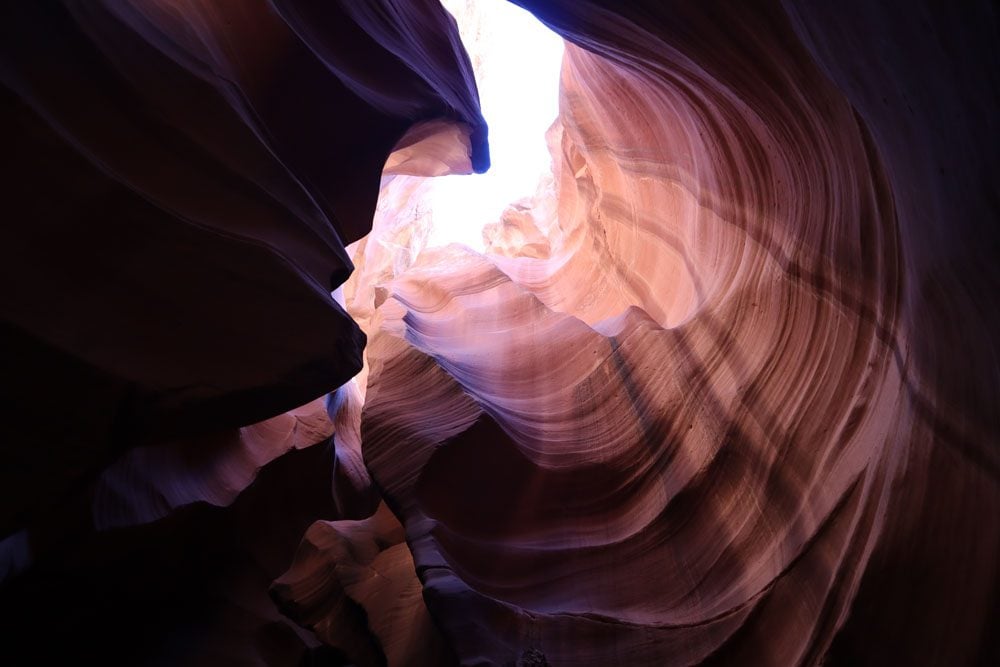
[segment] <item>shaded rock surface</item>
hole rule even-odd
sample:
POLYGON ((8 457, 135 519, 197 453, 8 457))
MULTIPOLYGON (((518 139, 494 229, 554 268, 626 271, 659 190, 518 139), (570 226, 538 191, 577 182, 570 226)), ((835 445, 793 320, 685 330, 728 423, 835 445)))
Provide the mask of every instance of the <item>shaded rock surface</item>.
POLYGON ((60 2, 45 0, 0 7, 0 87, 4 157, 5 236, 0 248, 3 414, 0 436, 0 549, 4 663, 17 658, 36 664, 89 656, 113 664, 296 664, 320 644, 282 618, 267 595, 267 587, 290 563, 298 541, 311 521, 338 516, 330 491, 334 471, 328 442, 337 425, 327 417, 323 398, 361 370, 364 335, 331 295, 354 268, 344 247, 369 232, 384 164, 393 148, 432 143, 410 159, 409 169, 470 171, 487 167, 486 131, 470 66, 451 19, 436 3, 141 1, 60 2))
POLYGON ((407 208, 432 176, 485 169, 489 158, 471 68, 453 23, 435 2, 208 2, 11 3, 0 10, 8 233, 2 250, 5 414, 0 472, 0 608, 6 656, 35 664, 82 656, 129 664, 965 665, 995 663, 1000 519, 1000 328, 997 211, 998 24, 991 5, 753 3, 566 0, 518 1, 567 39, 559 117, 548 133, 554 178, 484 231, 484 254, 459 246, 427 248, 429 218, 407 208))

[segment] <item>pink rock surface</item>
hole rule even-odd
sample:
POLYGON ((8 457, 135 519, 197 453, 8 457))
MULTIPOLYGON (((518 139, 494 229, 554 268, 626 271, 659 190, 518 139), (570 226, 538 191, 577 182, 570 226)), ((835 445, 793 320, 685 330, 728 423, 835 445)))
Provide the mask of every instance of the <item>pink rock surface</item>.
POLYGON ((153 522, 182 506, 197 502, 204 502, 219 506, 229 505, 251 483, 262 467, 291 450, 309 447, 329 439, 334 432, 334 426, 328 418, 325 400, 317 399, 309 404, 260 423, 217 435, 133 449, 124 455, 102 473, 94 493, 94 524, 99 530, 153 522))
POLYGON ((402 527, 384 503, 371 518, 357 521, 318 522, 310 527, 289 571, 274 583, 272 593, 287 614, 300 623, 314 630, 323 642, 341 650, 351 663, 359 665, 437 665, 453 663, 454 659, 432 621, 423 601, 421 584, 414 575, 413 562, 405 542, 402 527))
MULTIPOLYGON (((720 13, 677 2, 668 7, 590 3, 526 3, 580 46, 566 49, 560 119, 550 132, 556 175, 554 208, 543 195, 487 230, 485 256, 456 246, 437 250, 368 240, 348 306, 370 335, 361 449, 374 480, 403 523, 430 610, 464 664, 509 664, 535 648, 552 664, 814 664, 819 662, 944 664, 974 662, 986 655, 1000 543, 997 443, 1000 429, 988 402, 997 396, 997 370, 955 355, 947 341, 994 356, 996 344, 982 337, 998 310, 971 276, 995 280, 995 264, 975 240, 984 226, 971 219, 955 223, 939 202, 967 197, 958 208, 996 219, 985 192, 920 179, 911 146, 925 146, 947 161, 961 154, 976 171, 986 164, 982 147, 943 145, 952 128, 892 120, 905 108, 871 108, 877 89, 896 85, 909 115, 931 119, 941 104, 984 109, 963 81, 920 84, 901 58, 887 60, 906 73, 839 64, 840 53, 882 49, 875 35, 889 34, 892 45, 921 48, 916 24, 871 11, 861 31, 824 12, 765 5, 720 13), (948 284, 961 293, 946 305, 931 295, 948 284)), ((967 63, 930 47, 918 59, 967 63)))
POLYGON ((1000 327, 997 213, 997 23, 989 4, 862 3, 519 0, 567 39, 559 117, 548 133, 554 176, 483 231, 485 250, 427 247, 433 217, 414 204, 432 176, 485 170, 489 154, 472 71, 454 23, 434 0, 101 1, 8 3, 0 11, 0 71, 8 232, 0 249, 3 398, 0 525, 0 656, 17 665, 89 660, 108 664, 609 665, 993 665, 1000 547, 1000 327))

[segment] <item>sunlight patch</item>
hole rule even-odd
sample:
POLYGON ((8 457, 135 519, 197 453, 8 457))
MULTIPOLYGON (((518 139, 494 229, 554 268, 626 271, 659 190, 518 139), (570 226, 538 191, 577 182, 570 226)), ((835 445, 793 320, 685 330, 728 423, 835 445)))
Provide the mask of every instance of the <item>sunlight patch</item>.
POLYGON ((442 4, 456 18, 462 39, 474 68, 483 114, 489 126, 489 141, 492 166, 486 174, 439 177, 432 180, 421 202, 430 215, 433 225, 426 245, 439 247, 456 241, 479 251, 483 249, 482 230, 485 225, 498 221, 504 209, 513 202, 533 195, 540 181, 551 172, 551 159, 545 140, 546 131, 557 117, 560 72, 564 41, 528 12, 504 0, 443 0, 442 4))

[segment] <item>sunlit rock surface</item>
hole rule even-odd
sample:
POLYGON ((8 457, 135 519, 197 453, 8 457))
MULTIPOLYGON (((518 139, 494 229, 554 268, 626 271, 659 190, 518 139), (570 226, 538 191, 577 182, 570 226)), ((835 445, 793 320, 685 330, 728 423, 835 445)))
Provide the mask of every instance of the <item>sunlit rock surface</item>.
POLYGON ((431 247, 434 215, 417 204, 431 177, 485 167, 485 132, 458 32, 434 2, 330 3, 286 0, 272 3, 16 3, 2 10, 6 132, 15 166, 9 203, 23 219, 6 250, 4 308, 11 403, 5 434, 1 612, 11 655, 100 657, 130 664, 962 665, 995 663, 1000 519, 1000 332, 997 209, 997 23, 991 6, 751 3, 520 1, 567 39, 558 118, 547 134, 553 175, 483 230, 483 253, 460 245, 431 247), (70 641, 46 643, 55 627, 70 641))
POLYGON ((403 523, 430 610, 463 662, 509 664, 536 648, 553 664, 813 664, 817 662, 947 664, 987 660, 998 556, 998 446, 996 346, 988 334, 998 322, 995 300, 995 205, 985 184, 996 136, 987 119, 997 91, 934 73, 979 64, 926 42, 923 34, 958 18, 921 13, 909 20, 866 10, 864 27, 838 14, 765 5, 717 12, 679 3, 599 7, 585 3, 524 3, 572 40, 564 62, 560 118, 549 134, 555 173, 554 191, 513 208, 485 231, 486 252, 402 244, 394 226, 378 224, 355 256, 359 271, 348 285, 348 305, 369 334, 367 392, 361 426, 362 451, 374 480, 403 523), (969 106, 968 140, 939 114, 969 106), (928 164, 961 165, 977 187, 928 164))

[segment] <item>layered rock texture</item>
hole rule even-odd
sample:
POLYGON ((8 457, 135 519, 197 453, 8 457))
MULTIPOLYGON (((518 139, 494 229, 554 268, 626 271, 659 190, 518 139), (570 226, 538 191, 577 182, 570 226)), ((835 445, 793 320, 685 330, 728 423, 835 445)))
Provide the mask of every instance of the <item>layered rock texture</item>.
POLYGON ((485 251, 426 245, 431 219, 414 203, 430 177, 487 168, 486 134, 470 65, 449 16, 434 1, 105 2, 11 3, 0 10, 9 229, 4 246, 4 377, 2 650, 13 664, 83 656, 126 664, 591 665, 960 665, 996 663, 1000 548, 1000 268, 997 20, 992 5, 749 3, 519 1, 566 39, 558 118, 548 133, 554 176, 483 232, 485 251))

